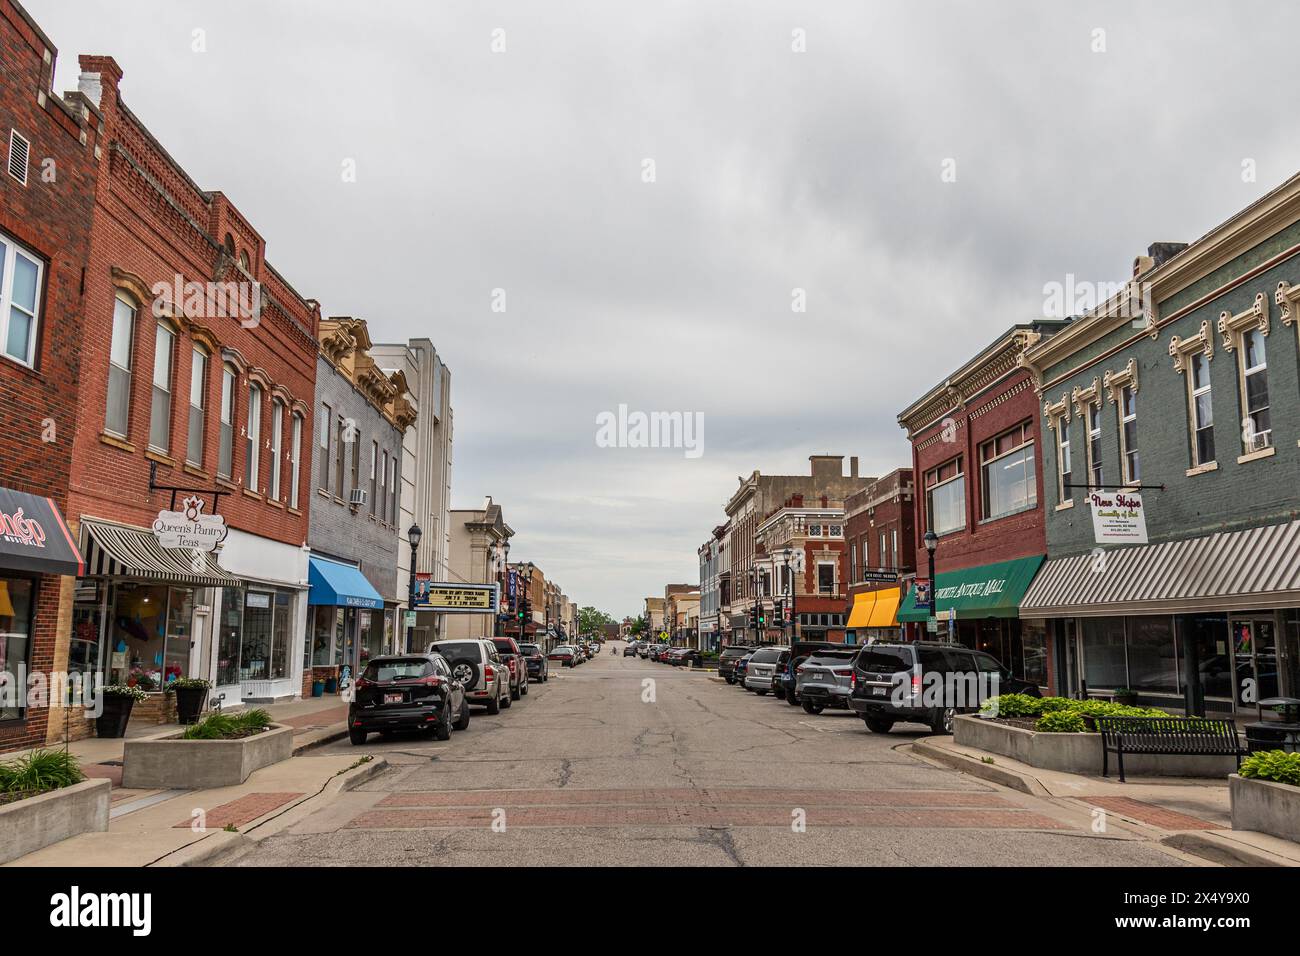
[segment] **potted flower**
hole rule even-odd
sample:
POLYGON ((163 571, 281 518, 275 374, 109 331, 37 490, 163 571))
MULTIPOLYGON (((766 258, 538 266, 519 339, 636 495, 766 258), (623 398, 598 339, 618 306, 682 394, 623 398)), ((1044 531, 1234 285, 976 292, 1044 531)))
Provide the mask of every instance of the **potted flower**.
POLYGON ((101 702, 101 713, 96 719, 96 735, 101 738, 121 738, 125 736, 126 728, 135 702, 145 700, 148 694, 140 687, 115 684, 105 686, 100 690, 101 702))
POLYGON ((205 706, 208 692, 212 685, 209 681, 199 678, 178 677, 168 684, 168 689, 175 693, 179 723, 187 725, 196 723, 205 706))
POLYGON ((1138 692, 1131 688, 1125 687, 1115 688, 1112 696, 1115 703, 1128 706, 1136 706, 1138 699, 1138 692))
POLYGON ((313 679, 312 686, 312 694, 313 698, 318 698, 323 697, 325 686, 325 681, 323 677, 317 676, 313 679))

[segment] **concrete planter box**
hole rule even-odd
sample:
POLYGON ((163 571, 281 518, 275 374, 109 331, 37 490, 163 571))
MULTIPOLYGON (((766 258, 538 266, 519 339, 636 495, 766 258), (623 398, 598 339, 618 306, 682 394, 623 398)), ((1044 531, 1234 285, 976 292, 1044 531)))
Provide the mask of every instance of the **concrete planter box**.
POLYGON ((254 736, 233 740, 185 740, 178 734, 160 737, 125 740, 122 786, 126 788, 153 789, 208 789, 241 784, 253 771, 289 758, 292 752, 293 727, 273 724, 270 729, 254 736))
POLYGON ((1265 833, 1280 838, 1300 843, 1300 787, 1269 781, 1243 777, 1233 774, 1229 776, 1232 826, 1233 830, 1247 830, 1265 833))
POLYGON ((0 865, 85 832, 107 831, 109 824, 110 780, 101 778, 87 780, 79 784, 0 806, 0 865))
MULTIPOLYGON (((1103 752, 1100 733, 1046 733, 1029 730, 970 715, 958 715, 954 721, 954 741, 959 745, 1002 755, 1037 768, 1086 775, 1101 775, 1103 767, 1103 752)), ((1125 754, 1125 771, 1127 775, 1174 776, 1221 778, 1233 773, 1238 765, 1235 757, 1226 756, 1133 755, 1125 754)), ((1118 778, 1117 756, 1111 753, 1110 774, 1118 778)))

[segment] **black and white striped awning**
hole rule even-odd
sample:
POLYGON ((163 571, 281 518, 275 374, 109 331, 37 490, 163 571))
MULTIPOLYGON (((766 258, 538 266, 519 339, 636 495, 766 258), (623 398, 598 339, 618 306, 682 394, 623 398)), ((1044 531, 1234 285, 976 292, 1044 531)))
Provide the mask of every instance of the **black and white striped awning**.
POLYGON ((188 549, 169 549, 162 546, 152 532, 100 519, 83 518, 80 527, 86 576, 122 577, 152 579, 200 587, 223 587, 239 585, 239 580, 218 565, 212 553, 188 549))

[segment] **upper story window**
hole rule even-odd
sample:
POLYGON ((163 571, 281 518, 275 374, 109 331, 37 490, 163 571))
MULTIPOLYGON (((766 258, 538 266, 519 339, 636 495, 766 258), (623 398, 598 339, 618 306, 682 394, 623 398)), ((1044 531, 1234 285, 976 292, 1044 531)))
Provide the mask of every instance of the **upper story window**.
POLYGON ((1265 335, 1256 327, 1243 333, 1239 354, 1243 408, 1243 445, 1245 453, 1263 450, 1272 446, 1265 335))
POLYGON ((106 407, 105 430, 118 436, 125 438, 128 432, 131 385, 132 381, 134 330, 137 309, 132 302, 120 295, 115 297, 110 349, 110 364, 106 407))
POLYGON ((259 484, 262 390, 257 384, 250 384, 248 390, 248 403, 245 440, 246 461, 245 466, 245 486, 248 490, 257 492, 259 484))
POLYGON ((176 335, 169 325, 160 321, 156 326, 149 442, 150 448, 165 453, 170 450, 169 438, 172 402, 172 369, 176 335))
POLYGON ((1141 476, 1137 434, 1136 392, 1133 386, 1129 385, 1121 389, 1118 412, 1120 423, 1121 460, 1123 481, 1126 486, 1139 484, 1141 476))
POLYGON ((372 517, 376 515, 378 504, 377 494, 378 488, 379 445, 377 441, 372 441, 372 452, 370 462, 370 485, 369 489, 370 507, 369 513, 372 517))
POLYGON ((289 507, 297 509, 299 505, 300 465, 303 426, 303 417, 295 412, 292 416, 292 428, 290 452, 290 470, 289 507))
POLYGON ((343 498, 344 486, 344 470, 346 446, 352 439, 349 420, 339 416, 336 421, 334 459, 334 492, 337 498, 343 498))
POLYGON ((398 504, 399 500, 398 491, 397 458, 395 453, 389 458, 390 475, 389 488, 390 498, 389 523, 396 526, 398 522, 398 504))
POLYGON ((1087 451, 1088 455, 1089 483, 1095 490, 1104 487, 1104 476, 1101 447, 1101 403, 1099 399, 1087 405, 1086 418, 1088 433, 1087 451))
POLYGON ((1057 445, 1058 487, 1058 502, 1063 502, 1072 499, 1072 468, 1071 443, 1068 419, 1061 419, 1056 427, 1057 445))
POLYGON ((220 416, 219 455, 217 471, 218 475, 230 479, 233 475, 234 426, 236 374, 234 369, 228 365, 223 365, 220 416))
POLYGON ((1212 403, 1212 389, 1209 371, 1209 358, 1203 354, 1193 354, 1191 358, 1189 385, 1191 400, 1191 412, 1193 464, 1197 466, 1211 463, 1216 460, 1214 440, 1214 427, 1212 403))
POLYGON ((269 437, 269 471, 268 498, 273 501, 281 501, 281 469, 284 404, 278 399, 273 399, 272 406, 272 412, 271 433, 269 437))
POLYGON ((43 262, 4 233, 0 233, 0 342, 5 356, 28 366, 35 367, 38 319, 44 267, 43 262))
POLYGON ((959 456, 925 473, 927 527, 939 535, 962 529, 966 526, 965 491, 963 459, 959 456))
POLYGON ((192 352, 188 420, 186 462, 197 467, 202 467, 205 436, 205 419, 208 355, 202 349, 195 347, 192 352))
POLYGON ((321 407, 320 420, 319 447, 320 453, 319 457, 320 463, 319 489, 328 493, 330 486, 330 479, 332 456, 333 418, 331 405, 323 403, 321 407))
POLYGON ((835 594, 835 565, 826 563, 819 563, 817 566, 818 584, 818 592, 821 594, 835 594))
POLYGON ((381 466, 379 476, 379 497, 381 500, 379 511, 379 516, 381 520, 387 521, 387 482, 389 470, 389 460, 387 450, 381 451, 381 466))
POLYGON ((1036 473, 1031 422, 1025 422, 980 446, 982 516, 986 521, 1028 509, 1036 505, 1036 473))

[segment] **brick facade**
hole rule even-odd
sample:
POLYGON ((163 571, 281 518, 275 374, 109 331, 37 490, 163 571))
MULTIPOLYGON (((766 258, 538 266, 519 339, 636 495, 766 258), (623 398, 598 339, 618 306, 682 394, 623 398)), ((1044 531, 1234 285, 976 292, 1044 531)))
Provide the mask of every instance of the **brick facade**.
MULTIPOLYGON (((5 437, 5 452, 0 458, 0 486, 51 498, 66 513, 78 397, 82 328, 82 268, 86 259, 100 143, 99 118, 76 93, 60 98, 51 89, 58 51, 21 6, 9 0, 0 0, 0 126, 5 169, 0 171, 0 230, 7 246, 16 241, 41 263, 34 351, 31 366, 0 355, 0 431, 5 437), (30 143, 25 185, 8 172, 11 129, 30 143)), ((47 673, 59 669, 58 637, 69 625, 60 615, 61 596, 70 589, 70 579, 52 575, 36 575, 31 641, 26 654, 27 671, 47 673)), ((29 708, 20 719, 0 722, 0 751, 41 745, 49 734, 61 732, 45 708, 29 708)))

